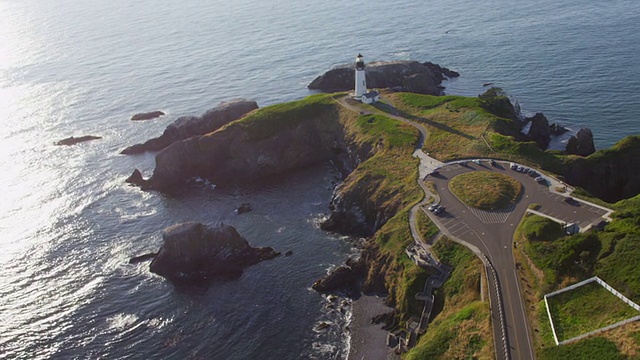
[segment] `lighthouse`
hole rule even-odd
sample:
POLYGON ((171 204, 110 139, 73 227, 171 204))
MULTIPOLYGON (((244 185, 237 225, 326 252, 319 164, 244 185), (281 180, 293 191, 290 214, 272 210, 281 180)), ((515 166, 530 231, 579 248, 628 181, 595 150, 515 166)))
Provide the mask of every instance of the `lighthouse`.
POLYGON ((358 54, 356 58, 355 69, 355 86, 354 99, 361 100, 363 96, 366 92, 367 86, 366 88, 365 66, 362 54, 358 54))
POLYGON ((379 94, 377 91, 373 91, 367 92, 366 78, 365 73, 365 66, 362 54, 358 54, 356 58, 355 69, 355 85, 353 97, 354 99, 362 102, 368 104, 370 104, 379 100, 379 94))

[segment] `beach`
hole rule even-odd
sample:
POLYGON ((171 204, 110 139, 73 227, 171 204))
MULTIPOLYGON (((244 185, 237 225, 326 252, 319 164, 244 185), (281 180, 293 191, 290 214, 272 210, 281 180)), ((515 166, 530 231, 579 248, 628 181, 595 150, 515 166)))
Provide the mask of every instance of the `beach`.
POLYGON ((350 325, 351 335, 351 339, 350 350, 348 360, 360 360, 364 359, 369 360, 379 360, 401 359, 398 355, 394 354, 392 349, 386 345, 387 331, 382 329, 383 324, 374 324, 370 321, 374 316, 390 312, 392 309, 384 304, 384 297, 368 295, 363 294, 359 299, 355 300, 352 304, 353 319, 350 325))

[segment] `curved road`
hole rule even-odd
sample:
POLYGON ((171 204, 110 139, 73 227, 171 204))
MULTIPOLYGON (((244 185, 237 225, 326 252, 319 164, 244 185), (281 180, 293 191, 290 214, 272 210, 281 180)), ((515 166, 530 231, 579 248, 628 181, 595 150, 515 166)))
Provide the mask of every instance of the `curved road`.
POLYGON ((494 167, 483 161, 480 166, 469 161, 467 165, 453 164, 440 168, 438 176, 428 176, 434 182, 442 204, 446 206, 446 211, 439 216, 429 214, 439 228, 450 237, 472 245, 485 255, 489 263, 489 268, 496 270, 488 273, 492 310, 492 316, 496 346, 502 342, 506 343, 505 359, 535 359, 530 331, 512 249, 514 232, 530 204, 535 203, 540 205, 538 211, 546 215, 567 223, 573 222, 584 228, 588 225, 599 221, 608 211, 602 208, 578 201, 567 203, 564 196, 550 191, 550 187, 536 183, 531 176, 511 170, 508 163, 498 162, 494 167), (488 171, 506 174, 518 180, 523 186, 523 194, 511 211, 497 212, 487 212, 469 208, 450 192, 448 185, 449 180, 458 175, 472 171, 488 171), (498 325, 502 318, 505 325, 504 334, 498 325))

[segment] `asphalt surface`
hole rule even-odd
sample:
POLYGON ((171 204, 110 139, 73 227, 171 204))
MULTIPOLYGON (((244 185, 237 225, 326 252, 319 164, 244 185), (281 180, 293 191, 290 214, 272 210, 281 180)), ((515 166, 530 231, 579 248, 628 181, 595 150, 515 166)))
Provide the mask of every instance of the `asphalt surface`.
POLYGON ((539 184, 530 176, 510 169, 507 163, 501 162, 492 167, 487 161, 479 165, 468 161, 467 165, 453 164, 440 168, 438 176, 428 176, 427 180, 435 182, 441 205, 446 206, 446 211, 437 216, 431 213, 430 216, 448 236, 459 239, 475 246, 488 260, 496 272, 488 272, 488 278, 492 308, 492 319, 496 344, 496 354, 502 353, 501 344, 506 344, 506 359, 534 359, 535 355, 523 299, 518 279, 512 250, 514 231, 531 203, 542 205, 537 211, 568 223, 575 223, 582 227, 598 221, 607 211, 603 209, 576 201, 564 202, 565 196, 552 192, 548 186, 539 184), (506 174, 518 180, 523 186, 523 193, 520 199, 510 211, 500 213, 484 212, 469 208, 455 197, 448 188, 448 181, 457 175, 472 171, 491 171, 506 174), (504 323, 504 335, 502 330, 500 323, 504 323))

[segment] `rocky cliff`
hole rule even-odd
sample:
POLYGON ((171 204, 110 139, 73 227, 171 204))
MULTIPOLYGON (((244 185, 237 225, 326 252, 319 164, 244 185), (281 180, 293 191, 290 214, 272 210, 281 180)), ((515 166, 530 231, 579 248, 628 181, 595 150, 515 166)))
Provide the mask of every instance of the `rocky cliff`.
POLYGON ((573 154, 583 156, 587 156, 593 154, 595 151, 595 146, 592 131, 588 128, 583 128, 578 131, 576 135, 572 136, 568 141, 566 148, 566 154, 573 154))
POLYGON ((194 222, 189 222, 172 226, 163 231, 163 244, 150 265, 151 272, 161 275, 177 285, 202 285, 218 277, 227 278, 240 276, 244 268, 264 260, 273 258, 279 254, 269 248, 253 248, 238 233, 233 227, 223 224, 213 227, 194 222))
MULTIPOLYGON (((439 66, 430 62, 422 63, 415 61, 393 61, 391 62, 375 62, 367 64, 366 71, 366 79, 368 88, 388 88, 400 91, 434 95, 443 95, 443 89, 440 85, 444 79, 460 76, 457 72, 439 66)), ((354 88, 355 75, 353 64, 347 64, 328 71, 315 79, 308 85, 309 89, 329 92, 348 91, 354 88)))
POLYGON ((594 195, 608 202, 614 202, 637 195, 640 191, 640 135, 626 137, 609 149, 598 151, 587 157, 573 157, 565 164, 562 174, 568 183, 585 189, 594 195))
POLYGON ((141 153, 147 151, 158 151, 163 149, 175 142, 199 135, 203 135, 216 130, 228 123, 237 119, 258 108, 256 101, 240 99, 232 101, 220 103, 217 107, 210 109, 200 116, 190 116, 180 117, 168 126, 160 137, 151 139, 142 144, 136 144, 125 149, 120 153, 125 154, 132 154, 141 153))
POLYGON ((243 120, 229 125, 218 131, 202 136, 193 137, 173 144, 156 155, 156 166, 149 182, 151 188, 163 191, 169 191, 191 178, 197 176, 209 179, 212 183, 222 186, 239 182, 256 182, 268 177, 281 176, 293 170, 315 165, 332 160, 346 172, 355 166, 359 158, 368 158, 371 147, 364 143, 358 144, 351 141, 351 137, 340 120, 337 105, 329 101, 311 102, 303 100, 297 102, 279 105, 263 109, 243 120))

